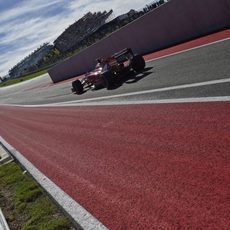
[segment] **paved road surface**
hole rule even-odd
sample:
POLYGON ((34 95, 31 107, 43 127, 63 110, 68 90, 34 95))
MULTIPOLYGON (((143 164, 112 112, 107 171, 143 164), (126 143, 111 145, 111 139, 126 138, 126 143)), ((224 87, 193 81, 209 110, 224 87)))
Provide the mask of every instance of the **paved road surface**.
MULTIPOLYGON (((153 61, 147 63, 146 70, 144 73, 130 78, 120 86, 112 90, 103 89, 95 91, 89 91, 81 95, 72 94, 71 89, 71 80, 65 83, 52 85, 47 74, 28 83, 26 82, 21 86, 14 86, 7 88, 0 89, 0 103, 27 104, 40 104, 62 102, 73 100, 79 100, 112 95, 117 94, 121 94, 140 91, 181 85, 220 79, 229 78, 230 76, 230 40, 229 40, 183 53, 153 61)), ((210 96, 224 96, 229 95, 229 89, 230 83, 224 83, 180 90, 154 93, 146 95, 142 95, 142 99, 147 96, 156 99, 193 97, 210 96)))

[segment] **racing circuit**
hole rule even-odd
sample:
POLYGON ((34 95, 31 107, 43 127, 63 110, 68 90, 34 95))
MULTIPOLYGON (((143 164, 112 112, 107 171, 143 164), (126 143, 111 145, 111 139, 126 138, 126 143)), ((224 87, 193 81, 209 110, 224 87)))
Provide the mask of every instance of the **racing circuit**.
POLYGON ((47 191, 73 220, 75 224, 85 230, 124 229, 222 229, 229 229, 230 223, 229 187, 230 175, 229 159, 230 145, 230 52, 230 35, 229 0, 182 0, 173 0, 131 23, 74 56, 52 67, 47 74, 25 82, 0 89, 0 141, 26 169, 47 191), (143 72, 136 74, 130 72, 109 89, 89 90, 78 95, 71 92, 72 80, 84 78, 83 72, 92 70, 93 60, 100 54, 105 57, 125 48, 131 48, 137 54, 145 55, 146 65, 143 72))
POLYGON ((21 84, 0 89, 0 118, 2 122, 0 128, 1 136, 19 151, 40 170, 109 229, 229 229, 229 165, 230 137, 229 133, 230 123, 229 115, 230 111, 229 92, 230 84, 229 71, 230 49, 229 29, 215 34, 202 38, 145 57, 147 59, 156 58, 148 61, 144 72, 136 76, 131 76, 115 88, 111 90, 102 89, 78 95, 71 93, 71 80, 52 85, 48 74, 21 84))

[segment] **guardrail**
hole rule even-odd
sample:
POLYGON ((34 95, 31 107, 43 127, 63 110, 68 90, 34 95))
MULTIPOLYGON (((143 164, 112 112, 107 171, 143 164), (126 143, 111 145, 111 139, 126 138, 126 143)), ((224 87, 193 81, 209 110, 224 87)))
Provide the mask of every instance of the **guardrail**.
POLYGON ((6 221, 2 211, 0 207, 0 230, 10 230, 10 229, 6 221))
POLYGON ((11 156, 1 143, 0 144, 0 167, 1 165, 13 160, 12 156, 11 156))

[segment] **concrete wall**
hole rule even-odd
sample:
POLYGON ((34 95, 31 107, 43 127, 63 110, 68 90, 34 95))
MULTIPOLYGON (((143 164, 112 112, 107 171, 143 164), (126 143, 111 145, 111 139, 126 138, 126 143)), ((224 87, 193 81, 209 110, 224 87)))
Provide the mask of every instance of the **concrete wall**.
POLYGON ((104 39, 84 50, 82 52, 55 66, 49 70, 50 78, 55 82, 61 81, 86 72, 90 70, 94 67, 96 58, 101 57, 105 57, 121 49, 128 47, 132 48, 137 53, 143 54, 170 46, 190 39, 204 35, 226 28, 230 28, 230 0, 171 0, 171 1, 163 5, 144 16, 140 18, 104 39))

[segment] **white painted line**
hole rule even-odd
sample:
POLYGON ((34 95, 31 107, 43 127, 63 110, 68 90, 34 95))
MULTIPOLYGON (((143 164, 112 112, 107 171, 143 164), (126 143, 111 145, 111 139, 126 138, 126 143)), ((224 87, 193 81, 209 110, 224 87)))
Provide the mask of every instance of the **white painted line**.
MULTIPOLYGON (((175 90, 182 89, 197 87, 217 84, 226 83, 230 82, 230 78, 223 78, 225 79, 221 79, 208 81, 196 83, 186 84, 174 86, 160 88, 149 90, 134 92, 122 94, 113 95, 109 96, 99 97, 86 99, 70 101, 64 102, 47 104, 33 105, 28 105, 8 104, 1 104, 2 106, 6 105, 9 106, 28 107, 28 108, 35 107, 47 107, 66 106, 76 106, 76 104, 82 105, 87 103, 88 106, 90 102, 95 102, 96 100, 98 104, 106 104, 104 103, 99 101, 104 100, 106 100, 120 98, 124 98, 124 97, 140 95, 153 93, 160 92, 175 90)), ((118 102, 121 103, 125 104, 132 103, 127 100, 127 102, 118 102)), ((223 100, 220 98, 227 98, 225 97, 216 97, 220 100, 223 100)), ((212 97, 208 97, 209 99, 214 98, 212 97)), ((139 103, 137 100, 137 103, 141 104, 139 100, 139 103)), ((107 103, 111 104, 113 102, 109 102, 107 103)), ((149 102, 152 100, 148 100, 149 102)))
MULTIPOLYGON (((221 96, 217 97, 202 97, 184 98, 164 99, 153 99, 147 100, 149 99, 144 100, 114 101, 102 101, 88 102, 65 104, 53 104, 37 106, 36 105, 32 106, 19 106, 17 104, 16 107, 27 107, 32 108, 41 107, 45 108, 58 107, 73 107, 92 106, 103 106, 122 105, 133 105, 152 104, 168 104, 187 103, 195 103, 214 102, 229 102, 230 100, 230 96, 221 96)), ((9 106, 14 106, 16 105, 6 105, 9 106)))
POLYGON ((59 106, 57 107, 73 107, 78 106, 76 107, 87 106, 103 106, 122 105, 134 105, 153 104, 168 104, 187 103, 195 103, 214 102, 226 102, 230 101, 230 96, 223 96, 219 97, 206 97, 188 98, 184 98, 168 99, 140 100, 121 101, 97 102, 89 102, 74 104, 57 105, 59 106))
MULTIPOLYGON (((203 47, 204 47, 218 43, 225 41, 230 40, 230 38, 226 38, 224 39, 223 39, 209 43, 202 45, 187 49, 176 52, 162 56, 151 59, 147 61, 146 62, 146 63, 160 59, 168 57, 179 54, 183 53, 197 49, 199 49, 203 47)), ((157 51, 155 52, 159 52, 161 51, 157 51)))
POLYGON ((223 78, 225 79, 214 80, 197 83, 194 83, 181 85, 166 87, 155 89, 142 91, 134 92, 130 93, 120 94, 109 96, 100 97, 87 99, 77 100, 67 102, 57 103, 62 105, 68 103, 68 104, 72 103, 76 103, 92 101, 104 100, 109 99, 125 97, 130 96, 134 96, 139 95, 152 93, 159 92, 169 91, 173 90, 189 88, 203 86, 217 84, 230 82, 230 78, 223 78))
POLYGON ((8 143, 0 136, 0 143, 19 161, 34 178, 53 198, 71 217, 74 221, 75 220, 77 225, 78 225, 85 230, 91 230, 95 229, 102 230, 107 230, 107 228, 78 203, 74 200, 59 187, 54 183, 40 171, 18 151, 8 143))

